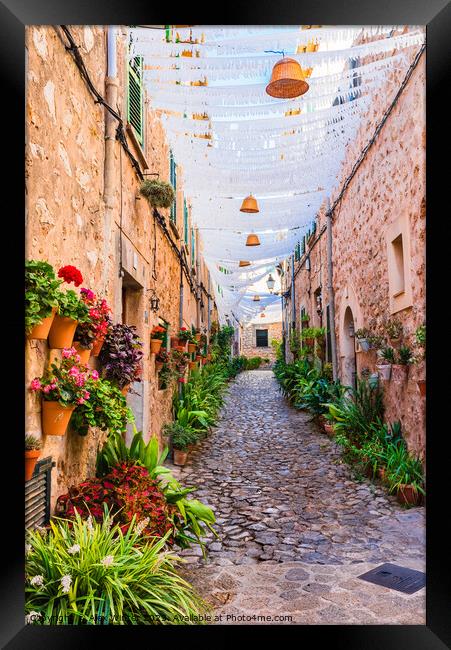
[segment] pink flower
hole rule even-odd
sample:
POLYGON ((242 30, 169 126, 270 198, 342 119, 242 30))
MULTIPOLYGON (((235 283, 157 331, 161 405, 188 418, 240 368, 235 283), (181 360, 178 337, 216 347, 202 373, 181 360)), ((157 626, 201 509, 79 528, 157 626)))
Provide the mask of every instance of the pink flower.
POLYGON ((86 400, 88 400, 90 396, 90 393, 88 391, 84 391, 83 398, 86 400))
POLYGON ((78 363, 80 362, 80 356, 79 354, 75 354, 74 357, 75 362, 78 363))
POLYGON ((80 293, 83 294, 83 295, 86 300, 87 301, 91 302, 95 300, 96 297, 94 292, 91 290, 86 288, 82 288, 81 290, 80 288, 80 293))
POLYGON ((51 388, 51 387, 52 386, 48 385, 43 388, 43 392, 47 394, 50 392, 51 388))
POLYGON ((81 374, 80 373, 79 369, 75 366, 71 367, 68 373, 68 374, 73 377, 77 377, 81 374))
POLYGON ((34 378, 30 384, 31 391, 32 390, 36 390, 34 391, 40 390, 42 386, 40 381, 38 378, 34 378))
POLYGON ((77 403, 81 405, 82 404, 86 401, 82 398, 79 398, 77 401, 77 403))
POLYGON ((94 380, 98 380, 99 378, 99 374, 96 370, 92 370, 91 374, 91 378, 94 380))
POLYGON ((70 347, 72 348, 64 348, 62 352, 62 357, 65 358, 70 358, 76 355, 76 351, 74 347, 70 347))
POLYGON ((75 378, 75 382, 78 387, 83 387, 86 382, 86 380, 84 376, 80 374, 75 378))

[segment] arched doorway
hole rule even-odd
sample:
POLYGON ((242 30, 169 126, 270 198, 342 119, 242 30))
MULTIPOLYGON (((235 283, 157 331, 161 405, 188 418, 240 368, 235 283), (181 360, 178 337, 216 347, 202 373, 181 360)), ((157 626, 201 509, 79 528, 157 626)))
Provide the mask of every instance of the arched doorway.
POLYGON ((342 365, 342 383, 347 386, 356 387, 356 378, 357 374, 356 369, 356 358, 354 333, 355 329, 354 324, 354 317, 351 309, 348 305, 345 311, 341 335, 342 343, 341 349, 342 365))

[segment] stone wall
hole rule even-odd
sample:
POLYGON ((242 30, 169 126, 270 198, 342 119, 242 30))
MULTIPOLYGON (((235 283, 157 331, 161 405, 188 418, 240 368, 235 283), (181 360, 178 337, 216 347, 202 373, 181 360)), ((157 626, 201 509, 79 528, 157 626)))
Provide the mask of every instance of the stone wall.
POLYGON ((273 339, 280 341, 282 337, 282 326, 281 322, 265 323, 262 318, 262 323, 252 324, 252 323, 240 328, 241 341, 240 348, 240 353, 247 357, 256 357, 269 358, 272 363, 276 360, 274 348, 270 345, 273 339), (268 347, 257 347, 256 342, 256 329, 268 329, 268 347))
MULTIPOLYGON (((404 343, 415 349, 414 332, 425 320, 425 58, 423 54, 405 89, 334 211, 333 222, 333 283, 335 294, 336 331, 340 380, 344 383, 351 383, 353 369, 359 376, 363 368, 376 371, 376 351, 363 352, 349 333, 349 325, 352 319, 355 330, 365 327, 384 335, 384 321, 394 317, 402 322, 404 330, 404 343), (399 233, 403 236, 405 290, 395 297, 393 286, 393 265, 391 243, 399 233)), ((310 316, 309 326, 326 326, 326 309, 329 299, 327 288, 327 263, 325 206, 321 207, 317 220, 316 233, 301 260, 295 263, 295 286, 296 328, 300 329, 300 311, 303 306, 310 316), (322 315, 317 313, 317 296, 321 288, 322 315), (311 263, 308 271, 307 255, 311 263)), ((425 433, 425 405, 416 383, 424 371, 424 362, 409 368, 408 381, 404 384, 384 382, 386 421, 400 420, 409 447, 424 457, 425 433)), ((336 195, 364 146, 373 133, 387 103, 382 94, 371 110, 352 144, 348 149, 336 195)), ((291 266, 288 260, 283 265, 283 288, 289 290, 291 281, 291 266)), ((287 331, 292 321, 291 295, 286 301, 285 322, 287 331)), ((399 86, 401 79, 398 72, 392 81, 399 86)))
MULTIPOLYGON (((57 269, 69 263, 80 269, 84 279, 83 284, 105 298, 112 307, 114 321, 135 325, 144 343, 142 382, 134 384, 127 399, 147 440, 153 434, 160 436, 161 425, 170 420, 173 389, 159 390, 154 357, 150 352, 150 331, 162 317, 169 325, 171 335, 180 329, 180 261, 167 236, 155 221, 149 203, 138 193, 141 181, 121 144, 114 138, 117 122, 94 100, 64 43, 62 32, 52 27, 26 27, 27 67, 26 176, 26 259, 45 259, 57 269), (150 310, 149 300, 153 288, 161 301, 158 315, 150 310), (112 120, 113 138, 105 139, 108 120, 112 120)), ((71 26, 70 30, 96 89, 105 97, 112 90, 118 93, 113 108, 126 117, 126 63, 127 29, 117 29, 117 79, 107 79, 107 33, 103 27, 71 26)), ((94 474, 96 450, 106 436, 92 429, 84 439, 69 430, 65 436, 45 439, 41 457, 51 456, 56 464, 52 474, 52 507, 58 495, 65 492, 68 486, 94 474)), ((169 152, 161 123, 146 98, 144 147, 140 147, 130 130, 126 132, 127 144, 143 172, 157 172, 161 180, 169 180, 169 152)), ((30 379, 41 375, 51 358, 61 356, 59 351, 49 350, 45 341, 26 341, 26 432, 41 436, 40 399, 28 390, 30 379)), ((205 328, 208 322, 207 297, 203 294, 204 309, 197 308, 200 281, 209 289, 208 272, 200 256, 197 274, 191 275, 194 290, 183 277, 183 324, 205 328)), ((183 233, 183 170, 180 166, 177 171, 177 216, 175 229, 169 226, 169 210, 161 210, 175 246, 180 250, 183 233)), ((217 319, 215 304, 211 302, 211 320, 217 319)), ((98 360, 90 359, 90 365, 94 368, 98 360)))

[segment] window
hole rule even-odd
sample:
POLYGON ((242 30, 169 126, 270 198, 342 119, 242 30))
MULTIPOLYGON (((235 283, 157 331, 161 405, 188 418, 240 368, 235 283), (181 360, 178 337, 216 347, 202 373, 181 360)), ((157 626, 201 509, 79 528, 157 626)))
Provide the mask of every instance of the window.
POLYGON ((186 199, 184 199, 184 241, 187 246, 189 243, 189 225, 188 214, 188 210, 186 202, 186 199))
POLYGON ((31 480, 25 482, 25 528, 32 529, 38 526, 44 526, 48 524, 50 519, 51 470, 55 464, 50 456, 37 461, 31 480))
POLYGON ((256 347, 268 347, 268 330, 266 329, 262 330, 257 328, 256 333, 256 347))
POLYGON ((144 98, 143 75, 143 57, 137 56, 129 60, 128 71, 127 115, 127 119, 133 128, 137 139, 142 148, 144 145, 144 98))
POLYGON ((295 248, 295 261, 300 261, 301 255, 300 243, 297 243, 296 247, 295 248))
POLYGON ((392 247, 394 267, 393 280, 393 292, 394 298, 404 292, 405 285, 404 278, 404 262, 403 245, 402 234, 401 234, 392 241, 392 247))
MULTIPOLYGON (((176 193, 177 176, 176 178, 176 164, 171 150, 170 152, 170 182, 173 187, 176 193)), ((175 225, 176 221, 176 198, 171 206, 170 211, 170 218, 175 225)))

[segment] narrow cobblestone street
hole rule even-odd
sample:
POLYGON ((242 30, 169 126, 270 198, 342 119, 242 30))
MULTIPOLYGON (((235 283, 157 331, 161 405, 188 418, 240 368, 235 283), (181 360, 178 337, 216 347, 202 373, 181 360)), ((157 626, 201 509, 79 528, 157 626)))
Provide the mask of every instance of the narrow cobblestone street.
POLYGON ((340 461, 340 449, 311 422, 311 416, 290 407, 279 392, 272 371, 248 371, 239 376, 230 388, 219 424, 191 455, 189 463, 178 472, 184 484, 199 486, 196 496, 215 509, 219 539, 210 538, 208 560, 203 560, 199 549, 183 551, 187 564, 184 570, 199 589, 222 613, 291 614, 294 622, 368 622, 425 623, 425 589, 409 596, 355 579, 358 575, 386 561, 424 571, 424 508, 403 509, 383 488, 367 481, 359 482, 353 479, 349 467, 340 461))

